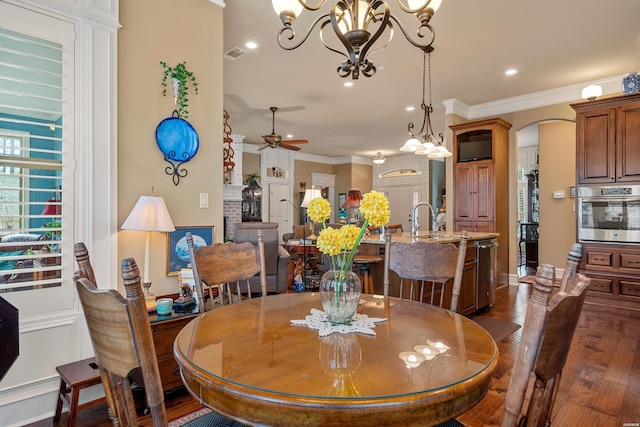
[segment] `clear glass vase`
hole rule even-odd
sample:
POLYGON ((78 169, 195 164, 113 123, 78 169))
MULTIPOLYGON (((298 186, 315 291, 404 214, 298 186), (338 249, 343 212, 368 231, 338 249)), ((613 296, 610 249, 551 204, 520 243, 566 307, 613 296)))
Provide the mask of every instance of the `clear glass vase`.
POLYGON ((332 324, 350 324, 356 312, 360 299, 362 287, 358 275, 352 272, 350 266, 342 270, 330 270, 323 274, 320 283, 320 289, 319 289, 323 310, 332 324))

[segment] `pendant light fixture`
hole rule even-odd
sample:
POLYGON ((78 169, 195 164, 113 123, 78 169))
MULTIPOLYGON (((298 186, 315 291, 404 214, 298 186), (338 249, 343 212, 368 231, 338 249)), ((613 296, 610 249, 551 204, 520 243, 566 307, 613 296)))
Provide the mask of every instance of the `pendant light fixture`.
POLYGON ((327 49, 342 55, 346 58, 337 69, 338 76, 345 78, 350 75, 355 81, 361 72, 366 78, 372 76, 377 72, 373 62, 368 59, 367 54, 375 52, 387 46, 393 38, 395 24, 409 42, 422 50, 430 49, 435 37, 434 29, 429 24, 431 18, 443 0, 394 0, 404 13, 415 15, 418 21, 417 34, 418 41, 412 39, 397 18, 391 13, 388 1, 380 0, 333 0, 328 12, 318 17, 301 38, 297 38, 293 25, 296 18, 305 10, 313 12, 320 10, 327 2, 326 0, 316 0, 314 4, 308 4, 308 0, 272 0, 273 8, 280 18, 283 26, 278 33, 278 43, 284 50, 294 50, 305 42, 315 27, 319 27, 320 39, 327 49), (325 29, 332 29, 339 42, 347 49, 345 53, 327 43, 325 29), (373 46, 384 35, 378 46, 373 46))
POLYGON ((382 153, 381 152, 377 152, 377 153, 373 158, 373 163, 379 165, 383 164, 386 160, 386 159, 382 153))
POLYGON ((436 139, 433 130, 430 115, 433 113, 431 83, 431 52, 433 49, 423 51, 423 65, 422 96, 421 108, 423 111, 423 121, 422 126, 417 135, 413 133, 414 125, 412 121, 408 125, 408 130, 410 137, 400 149, 400 151, 407 152, 413 152, 419 155, 426 155, 430 158, 444 158, 453 155, 444 144, 444 137, 441 132, 436 139), (429 104, 427 105, 425 101, 426 82, 427 72, 427 58, 428 60, 429 94, 429 104))

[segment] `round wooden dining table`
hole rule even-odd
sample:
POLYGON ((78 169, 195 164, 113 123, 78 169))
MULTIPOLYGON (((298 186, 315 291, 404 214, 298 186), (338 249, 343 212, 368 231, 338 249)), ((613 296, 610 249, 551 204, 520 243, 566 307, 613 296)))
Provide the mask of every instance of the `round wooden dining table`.
POLYGON ((491 375, 497 363, 498 353, 496 344, 488 332, 468 318, 431 305, 373 295, 363 295, 358 312, 379 320, 368 332, 334 333, 324 336, 305 325, 293 325, 290 321, 305 319, 313 309, 322 310, 318 292, 268 296, 218 308, 200 315, 185 326, 174 341, 174 355, 180 367, 183 382, 191 394, 209 408, 247 425, 264 426, 430 426, 454 418, 474 406, 490 388, 491 375))

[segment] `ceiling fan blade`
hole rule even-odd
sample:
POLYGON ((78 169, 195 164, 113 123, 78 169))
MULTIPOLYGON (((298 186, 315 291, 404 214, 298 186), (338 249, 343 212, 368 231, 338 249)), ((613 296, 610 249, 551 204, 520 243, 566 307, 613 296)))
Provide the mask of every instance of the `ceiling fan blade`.
POLYGON ((262 144, 257 150, 257 151, 261 151, 265 149, 270 147, 270 145, 268 144, 262 144))
POLYGON ((307 144, 308 142, 308 140, 283 140, 282 143, 293 144, 307 144))
POLYGON ((288 143, 284 142, 279 146, 282 148, 283 148, 296 151, 300 150, 300 147, 292 146, 286 144, 288 143))

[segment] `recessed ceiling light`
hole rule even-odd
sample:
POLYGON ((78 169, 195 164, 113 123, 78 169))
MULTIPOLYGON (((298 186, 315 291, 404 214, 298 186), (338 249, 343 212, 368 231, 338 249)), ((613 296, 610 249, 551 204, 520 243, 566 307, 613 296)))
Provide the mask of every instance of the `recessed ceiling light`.
POLYGON ((386 70, 386 66, 381 65, 383 66, 378 66, 376 70, 382 72, 386 70))
POLYGON ((291 134, 287 134, 286 137, 289 138, 293 138, 293 135, 291 134))
POLYGON ((505 71, 505 74, 508 75, 513 75, 517 73, 517 70, 515 69, 509 69, 505 71))
POLYGON ((407 108, 406 106, 406 111, 414 111, 415 109, 415 107, 413 106, 408 106, 407 108))
POLYGON ((256 49, 258 46, 256 42, 250 41, 245 44, 246 48, 251 49, 256 49))
POLYGON ((353 86, 353 82, 349 81, 348 81, 344 83, 344 86, 347 87, 351 87, 353 86))

